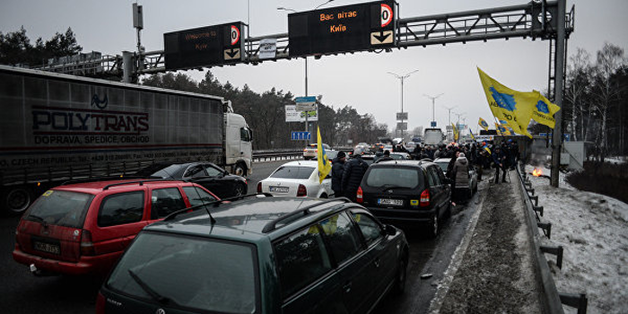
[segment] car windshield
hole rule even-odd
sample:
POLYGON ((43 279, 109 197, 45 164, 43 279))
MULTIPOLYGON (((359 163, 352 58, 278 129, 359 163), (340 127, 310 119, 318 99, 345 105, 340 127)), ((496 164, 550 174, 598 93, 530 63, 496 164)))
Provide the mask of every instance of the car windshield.
POLYGON ((47 224, 64 226, 76 228, 82 228, 84 219, 94 195, 89 194, 65 191, 48 190, 33 204, 25 216, 27 220, 36 221, 47 224))
POLYGON ((422 191, 422 186, 419 186, 420 182, 420 173, 417 169, 413 168, 397 167, 399 168, 385 167, 379 167, 375 168, 371 168, 366 179, 366 185, 377 188, 392 188, 396 187, 407 188, 415 188, 422 191))
POLYGON ((281 166, 269 177, 273 178, 286 179, 308 179, 316 168, 312 167, 300 166, 281 166))
POLYGON ((106 284, 110 288, 123 294, 148 299, 154 299, 164 302, 169 301, 177 305, 209 312, 232 313, 258 313, 258 273, 256 267, 256 255, 253 246, 231 241, 221 241, 205 238, 168 235, 149 232, 142 232, 124 255, 112 273, 106 284))

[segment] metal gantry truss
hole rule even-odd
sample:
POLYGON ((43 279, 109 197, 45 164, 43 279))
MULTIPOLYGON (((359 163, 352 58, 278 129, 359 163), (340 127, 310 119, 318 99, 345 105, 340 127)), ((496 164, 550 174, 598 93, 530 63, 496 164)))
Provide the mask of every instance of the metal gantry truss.
MULTIPOLYGON (((484 41, 519 37, 535 39, 550 40, 550 72, 548 86, 551 92, 555 78, 555 50, 552 46, 556 40, 556 26, 557 2, 542 0, 520 5, 418 17, 398 19, 396 23, 396 48, 405 48, 414 46, 443 45, 451 43, 464 43, 472 41, 484 41)), ((294 58, 289 55, 289 46, 288 33, 277 34, 255 37, 246 37, 245 42, 245 55, 242 63, 255 65, 259 63, 294 58), (259 55, 260 42, 265 39, 276 39, 276 58, 269 60, 260 60, 259 55)), ((122 56, 102 58, 102 65, 93 65, 81 64, 46 66, 43 70, 91 76, 105 75, 114 76, 121 76, 123 72, 122 56)), ((137 63, 137 53, 134 53, 136 75, 166 72, 164 50, 142 53, 137 63)), ((567 36, 574 30, 574 8, 566 16, 566 23, 565 27, 567 36)), ((314 57, 320 58, 321 54, 314 57)))

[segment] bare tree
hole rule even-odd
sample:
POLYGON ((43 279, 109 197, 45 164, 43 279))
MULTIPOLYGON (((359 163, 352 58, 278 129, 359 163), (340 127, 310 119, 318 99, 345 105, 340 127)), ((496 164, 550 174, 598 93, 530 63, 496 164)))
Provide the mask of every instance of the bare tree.
POLYGON ((586 141, 585 131, 589 129, 585 127, 584 112, 588 110, 583 100, 584 95, 590 87, 590 76, 592 71, 592 67, 590 61, 590 54, 582 48, 578 48, 576 54, 571 56, 568 71, 567 82, 565 92, 566 104, 571 105, 571 114, 569 128, 574 140, 581 140, 586 141), (580 136, 577 136, 578 125, 579 123, 580 136), (578 123, 578 117, 581 117, 578 123))
POLYGON ((601 122, 596 142, 599 143, 600 148, 599 152, 602 162, 606 156, 608 147, 607 138, 607 129, 609 108, 613 101, 619 97, 622 87, 618 85, 616 80, 612 78, 625 63, 624 50, 617 46, 607 43, 597 54, 595 69, 595 77, 594 96, 596 100, 595 109, 600 116, 601 122))

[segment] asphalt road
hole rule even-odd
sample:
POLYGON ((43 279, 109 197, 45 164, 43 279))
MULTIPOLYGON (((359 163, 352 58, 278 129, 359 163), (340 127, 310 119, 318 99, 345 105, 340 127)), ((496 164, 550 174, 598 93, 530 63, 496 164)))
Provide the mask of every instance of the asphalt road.
MULTIPOLYGON (((65 276, 35 277, 28 272, 28 267, 14 262, 11 255, 15 239, 15 230, 19 217, 1 217, 0 222, 0 272, 0 308, 2 313, 54 314, 59 313, 94 313, 97 292, 103 280, 99 278, 78 278, 65 276)), ((434 296, 438 284, 448 266, 454 251, 463 237, 470 219, 477 207, 476 203, 481 189, 466 206, 455 206, 450 219, 446 220, 441 227, 441 234, 433 241, 417 230, 405 230, 410 246, 410 258, 406 291, 402 296, 386 296, 375 310, 375 313, 425 313, 429 308, 430 302, 434 296), (421 275, 428 275, 426 279, 421 279, 421 275)), ((272 170, 286 161, 255 163, 253 175, 249 177, 248 194, 255 193, 257 182, 269 175, 272 170)))

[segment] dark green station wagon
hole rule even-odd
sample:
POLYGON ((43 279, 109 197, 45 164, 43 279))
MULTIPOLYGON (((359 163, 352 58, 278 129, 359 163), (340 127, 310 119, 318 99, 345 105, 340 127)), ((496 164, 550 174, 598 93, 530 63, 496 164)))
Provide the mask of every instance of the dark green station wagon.
POLYGON ((395 227, 382 224, 363 207, 344 198, 325 200, 310 198, 279 198, 255 196, 232 202, 218 202, 196 211, 182 213, 146 227, 127 250, 103 285, 97 299, 97 313, 157 313, 164 314, 187 313, 369 313, 389 291, 404 292, 408 259, 408 246, 404 233, 395 227))

